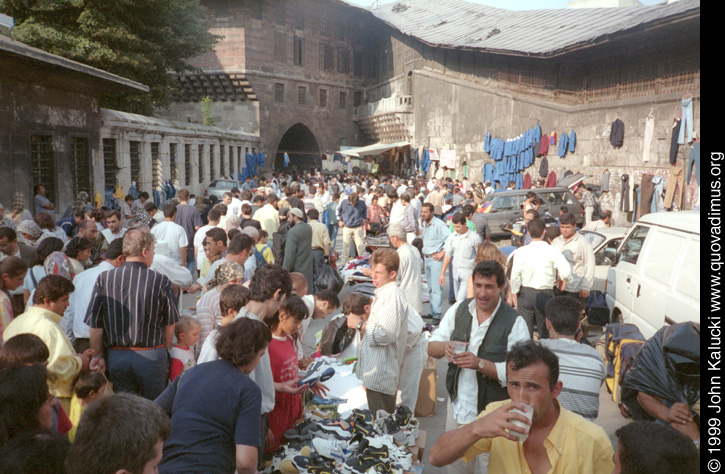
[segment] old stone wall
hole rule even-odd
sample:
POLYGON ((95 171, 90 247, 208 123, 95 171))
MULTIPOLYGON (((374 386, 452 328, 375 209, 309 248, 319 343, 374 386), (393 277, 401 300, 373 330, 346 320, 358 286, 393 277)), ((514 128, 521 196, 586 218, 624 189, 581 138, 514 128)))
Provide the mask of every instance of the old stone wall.
MULTIPOLYGON (((610 170, 610 193, 604 196, 602 206, 615 211, 615 219, 621 221, 627 217, 618 212, 620 200, 621 176, 629 173, 631 184, 638 183, 644 173, 661 175, 667 184, 670 166, 669 158, 673 119, 681 110, 681 94, 674 94, 613 102, 581 106, 564 106, 492 89, 470 82, 446 77, 427 70, 421 70, 414 73, 415 144, 457 151, 457 172, 462 173, 462 162, 466 161, 470 167, 469 178, 475 181, 481 181, 483 164, 494 162, 482 149, 486 131, 496 138, 515 138, 539 122, 543 133, 549 135, 555 130, 557 137, 557 145, 549 147, 548 168, 561 176, 567 169, 592 176, 586 182, 598 185, 604 169, 610 170), (563 133, 570 134, 572 130, 577 132, 576 150, 562 158, 558 156, 558 141, 563 133), (643 157, 645 121, 650 112, 654 119, 654 130, 649 161, 645 162, 643 157), (625 124, 624 142, 622 148, 614 148, 610 143, 611 124, 618 118, 625 124)), ((700 117, 700 99, 696 96, 694 102, 694 130, 699 133, 700 117)), ((677 161, 677 166, 683 166, 689 150, 687 146, 681 146, 677 161)), ((542 158, 537 158, 534 166, 524 170, 536 177, 542 158)), ((693 189, 687 188, 690 196, 691 203, 693 189)))

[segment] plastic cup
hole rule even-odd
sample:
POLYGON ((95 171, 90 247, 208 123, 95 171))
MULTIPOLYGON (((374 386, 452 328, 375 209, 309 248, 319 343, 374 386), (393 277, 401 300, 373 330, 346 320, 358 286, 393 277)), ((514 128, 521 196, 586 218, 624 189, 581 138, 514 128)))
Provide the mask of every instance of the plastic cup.
MULTIPOLYGON (((526 410, 525 412, 515 408, 510 411, 513 413, 519 413, 525 416, 531 421, 533 417, 533 407, 529 405, 521 403, 523 404, 526 410)), ((513 435, 519 438, 519 442, 524 442, 528 438, 528 434, 523 434, 510 430, 508 432, 513 435)), ((531 425, 528 425, 523 422, 513 419, 515 420, 511 420, 511 423, 517 426, 522 428, 529 429, 531 425)))
POLYGON ((468 344, 468 343, 461 341, 451 341, 452 346, 455 354, 460 354, 466 352, 468 344))

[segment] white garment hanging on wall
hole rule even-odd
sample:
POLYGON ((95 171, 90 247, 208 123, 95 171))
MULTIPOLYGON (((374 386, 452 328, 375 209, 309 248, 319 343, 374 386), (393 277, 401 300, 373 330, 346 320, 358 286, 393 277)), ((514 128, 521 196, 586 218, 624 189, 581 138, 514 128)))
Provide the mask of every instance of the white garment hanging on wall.
POLYGON ((643 160, 645 163, 650 161, 651 147, 654 134, 654 118, 650 113, 646 119, 644 135, 643 146, 643 160))

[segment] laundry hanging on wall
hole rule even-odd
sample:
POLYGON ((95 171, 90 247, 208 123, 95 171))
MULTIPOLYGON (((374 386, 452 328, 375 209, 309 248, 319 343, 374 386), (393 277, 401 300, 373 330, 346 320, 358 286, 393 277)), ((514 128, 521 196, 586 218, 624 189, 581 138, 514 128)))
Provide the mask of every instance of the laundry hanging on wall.
POLYGON ((654 135, 654 117, 651 112, 646 116, 645 129, 643 143, 643 162, 650 162, 651 148, 654 135))
MULTIPOLYGON (((506 140, 492 137, 489 132, 485 132, 484 149, 494 160, 493 168, 490 180, 492 184, 498 181, 503 184, 513 181, 516 185, 516 189, 520 189, 523 185, 523 177, 520 172, 534 164, 535 156, 535 144, 541 142, 541 128, 539 123, 516 138, 506 140)), ((484 165, 484 180, 486 175, 486 169, 484 165)))
POLYGON ((616 148, 623 146, 624 132, 624 123, 618 118, 611 124, 610 139, 610 144, 616 148))

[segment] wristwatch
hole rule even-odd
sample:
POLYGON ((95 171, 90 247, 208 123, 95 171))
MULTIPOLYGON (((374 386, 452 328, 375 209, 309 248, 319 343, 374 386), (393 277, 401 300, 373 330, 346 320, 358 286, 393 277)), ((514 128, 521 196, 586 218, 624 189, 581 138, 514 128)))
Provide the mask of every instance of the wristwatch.
POLYGON ((478 370, 479 372, 483 370, 484 368, 485 363, 484 359, 480 359, 479 363, 478 364, 478 370))
POLYGON ((362 321, 358 323, 357 327, 356 327, 358 331, 361 330, 362 326, 366 323, 363 321, 362 321))

